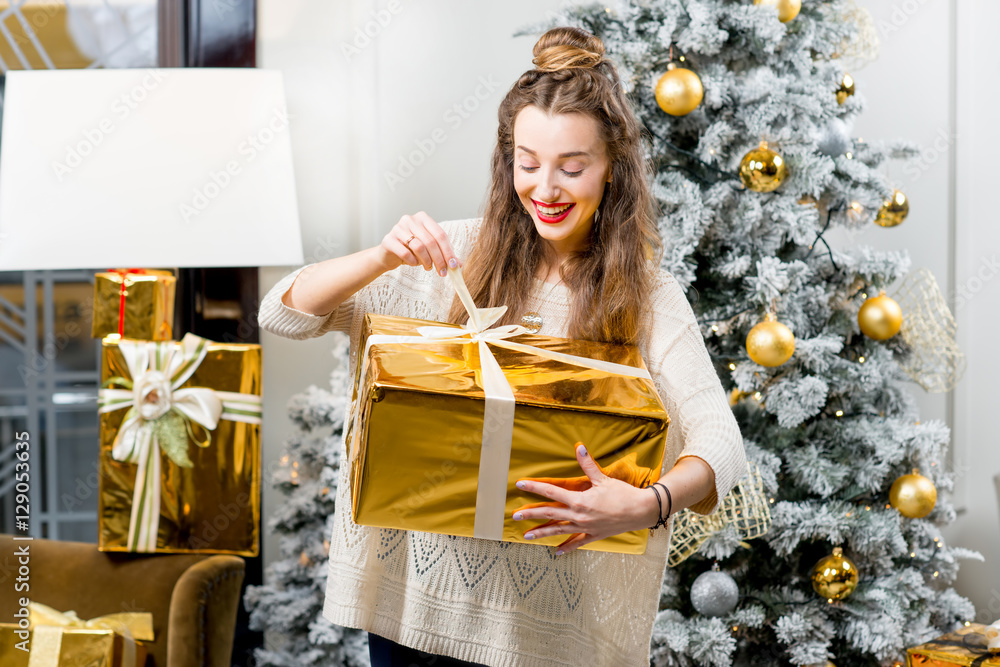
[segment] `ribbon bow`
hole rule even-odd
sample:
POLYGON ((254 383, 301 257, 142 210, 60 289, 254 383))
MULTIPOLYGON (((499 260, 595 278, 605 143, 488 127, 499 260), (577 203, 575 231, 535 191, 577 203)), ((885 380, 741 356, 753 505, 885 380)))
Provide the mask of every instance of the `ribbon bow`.
POLYGON ((207 354, 210 342, 189 332, 179 343, 124 340, 118 344, 132 379, 117 377, 109 379, 99 391, 99 414, 128 408, 111 448, 114 460, 137 464, 137 469, 128 540, 129 551, 155 551, 160 509, 161 449, 173 463, 181 467, 192 467, 187 447, 190 441, 201 447, 207 447, 220 418, 260 425, 262 408, 260 395, 220 391, 205 387, 181 387, 197 369, 207 354), (111 388, 118 384, 125 389, 111 388))
POLYGON ((121 667, 136 667, 137 661, 135 641, 153 641, 154 637, 152 613, 146 612, 130 612, 109 614, 84 621, 73 611, 61 612, 38 602, 29 602, 29 625, 33 630, 34 635, 32 648, 29 655, 28 667, 58 667, 63 633, 67 629, 108 629, 122 636, 124 640, 121 667))
MULTIPOLYGON (((477 308, 459 269, 449 269, 448 275, 470 319, 462 326, 424 326, 417 329, 418 336, 370 335, 362 354, 356 396, 361 396, 362 384, 366 378, 370 350, 373 345, 392 344, 423 345, 447 343, 478 344, 482 387, 485 395, 485 404, 474 529, 474 537, 502 540, 508 475, 514 424, 515 396, 499 364, 490 349, 490 345, 527 353, 581 367, 629 377, 652 379, 647 369, 562 353, 516 342, 508 339, 528 332, 523 326, 507 325, 489 328, 506 313, 507 307, 477 308)), ((355 405, 351 431, 353 439, 349 455, 352 463, 360 450, 360 405, 355 405)))

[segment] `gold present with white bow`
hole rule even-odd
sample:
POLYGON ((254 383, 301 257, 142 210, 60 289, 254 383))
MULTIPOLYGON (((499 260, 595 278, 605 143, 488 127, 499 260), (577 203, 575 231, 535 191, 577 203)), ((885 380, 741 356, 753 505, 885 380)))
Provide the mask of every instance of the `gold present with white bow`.
POLYGON ((29 602, 27 628, 19 628, 16 624, 0 623, 0 654, 4 667, 142 667, 146 660, 146 650, 142 643, 154 640, 152 613, 144 612, 114 613, 84 621, 72 611, 60 612, 40 603, 29 602))
POLYGON ((99 392, 100 433, 99 550, 106 551, 228 553, 255 557, 259 548, 260 434, 261 408, 261 351, 259 345, 214 343, 189 333, 179 342, 103 340, 102 387, 99 392))
MULTIPOLYGON (((607 474, 643 486, 659 478, 669 419, 637 348, 527 334, 521 326, 490 327, 504 314, 505 308, 476 309, 457 270, 450 277, 471 318, 463 327, 407 318, 367 314, 363 327, 348 442, 353 518, 357 524, 555 546, 569 538, 567 534, 527 541, 522 534, 544 521, 512 521, 515 509, 548 499, 518 490, 514 483, 522 478, 586 478, 577 461, 574 444, 580 440, 607 474)), ((644 553, 649 531, 638 530, 591 543, 580 548, 623 553, 644 553)))

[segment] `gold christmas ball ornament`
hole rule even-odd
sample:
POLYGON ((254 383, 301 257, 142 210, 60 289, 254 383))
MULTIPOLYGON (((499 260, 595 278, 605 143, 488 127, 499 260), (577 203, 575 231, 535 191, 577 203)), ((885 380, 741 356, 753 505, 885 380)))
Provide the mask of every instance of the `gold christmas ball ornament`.
POLYGON ((826 556, 816 563, 811 572, 812 586, 817 594, 829 600, 842 600, 851 595, 856 588, 859 580, 859 575, 855 564, 848 558, 843 555, 841 547, 836 547, 830 556, 826 556))
POLYGON ((849 97, 855 95, 855 83, 851 74, 845 73, 836 92, 836 98, 839 104, 843 104, 847 99, 849 97))
POLYGON ((893 227, 902 223, 906 218, 909 212, 909 204, 908 199, 905 194, 898 190, 894 190, 892 197, 884 202, 879 211, 874 222, 879 225, 885 227, 893 227))
POLYGON ((868 337, 878 341, 890 339, 899 332, 903 319, 902 311, 896 301, 889 297, 882 291, 879 296, 868 298, 862 305, 858 312, 858 321, 861 332, 868 337))
POLYGON ((678 67, 674 63, 670 63, 666 72, 661 77, 656 85, 655 92, 656 101, 662 110, 673 116, 684 116, 696 109, 702 102, 704 91, 702 83, 697 74, 689 69, 678 67))
POLYGON ((767 320, 754 326, 747 335, 746 348, 751 359, 760 366, 771 367, 780 366, 790 359, 794 352, 795 346, 794 334, 787 326, 774 320, 772 315, 769 315, 767 320))
POLYGON ((774 191, 784 182, 787 173, 785 162, 781 155, 768 148, 767 142, 762 141, 757 149, 752 150, 745 155, 740 163, 739 174, 742 182, 745 187, 754 191, 764 193, 774 191))
POLYGON ((905 517, 917 519, 927 516, 935 507, 937 498, 936 488, 931 480, 921 475, 915 468, 911 474, 900 476, 891 486, 889 496, 890 504, 905 517))
POLYGON ((777 8, 779 21, 786 23, 794 19, 799 13, 801 9, 801 0, 754 0, 754 4, 760 6, 773 7, 777 8))

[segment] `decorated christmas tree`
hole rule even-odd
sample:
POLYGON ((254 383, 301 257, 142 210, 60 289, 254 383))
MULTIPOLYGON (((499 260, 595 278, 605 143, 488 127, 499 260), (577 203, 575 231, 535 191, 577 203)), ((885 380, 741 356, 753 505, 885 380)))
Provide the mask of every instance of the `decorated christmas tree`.
MULTIPOLYGON (((651 647, 653 665, 895 665, 905 660, 905 649, 972 619, 974 607, 950 588, 961 558, 978 555, 945 544, 940 530, 956 516, 946 497, 954 482, 945 465, 950 433, 941 421, 920 421, 909 380, 936 392, 952 387, 961 364, 950 316, 929 273, 911 272, 906 253, 834 248, 824 236, 832 229, 855 230, 874 223, 888 228, 904 221, 910 204, 885 176, 884 163, 916 156, 914 145, 853 140, 848 129, 865 104, 846 69, 870 56, 873 31, 864 11, 850 1, 746 0, 641 0, 569 8, 522 33, 536 35, 555 25, 577 25, 601 37, 648 136, 654 193, 661 207, 662 264, 687 291, 744 435, 748 456, 757 465, 772 526, 762 538, 747 542, 737 520, 689 540, 697 516, 680 514, 651 647)), ((367 665, 365 633, 330 626, 321 616, 326 577, 326 549, 339 473, 338 449, 349 393, 346 341, 340 340, 333 354, 341 361, 328 390, 312 388, 292 400, 289 411, 295 430, 273 481, 288 498, 274 514, 269 527, 282 535, 282 559, 269 567, 267 583, 246 596, 256 629, 267 630, 268 646, 257 655, 260 665, 367 665)))
POLYGON ((740 532, 731 524, 709 537, 694 556, 667 570, 651 651, 653 665, 894 665, 905 660, 905 649, 972 619, 973 606, 948 586, 957 574, 957 558, 978 555, 946 545, 939 530, 956 516, 946 496, 954 481, 945 466, 949 432, 944 423, 920 421, 908 379, 939 390, 953 384, 961 353, 941 358, 931 341, 947 339, 952 322, 946 307, 924 308, 937 286, 927 273, 908 276, 909 260, 904 252, 839 251, 823 237, 836 226, 851 231, 875 223, 889 228, 904 221, 910 204, 885 176, 883 163, 918 155, 912 144, 855 141, 848 130, 865 103, 845 67, 870 55, 873 30, 867 12, 848 0, 801 3, 797 0, 661 0, 570 8, 525 32, 535 35, 554 25, 575 25, 600 36, 647 131, 665 253, 661 264, 685 287, 743 432, 749 458, 758 464, 773 522, 765 537, 741 545, 740 532), (894 289, 899 301, 881 292, 894 289))

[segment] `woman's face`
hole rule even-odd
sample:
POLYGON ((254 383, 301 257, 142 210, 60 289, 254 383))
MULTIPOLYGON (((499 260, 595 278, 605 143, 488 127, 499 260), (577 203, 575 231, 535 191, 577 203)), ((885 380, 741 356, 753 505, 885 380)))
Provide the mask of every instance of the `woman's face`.
POLYGON ((532 105, 521 110, 514 121, 514 187, 522 203, 533 219, 537 232, 559 252, 568 252, 586 248, 595 212, 600 204, 606 182, 610 181, 611 173, 605 145, 599 134, 598 121, 582 113, 566 113, 550 115, 532 105))

